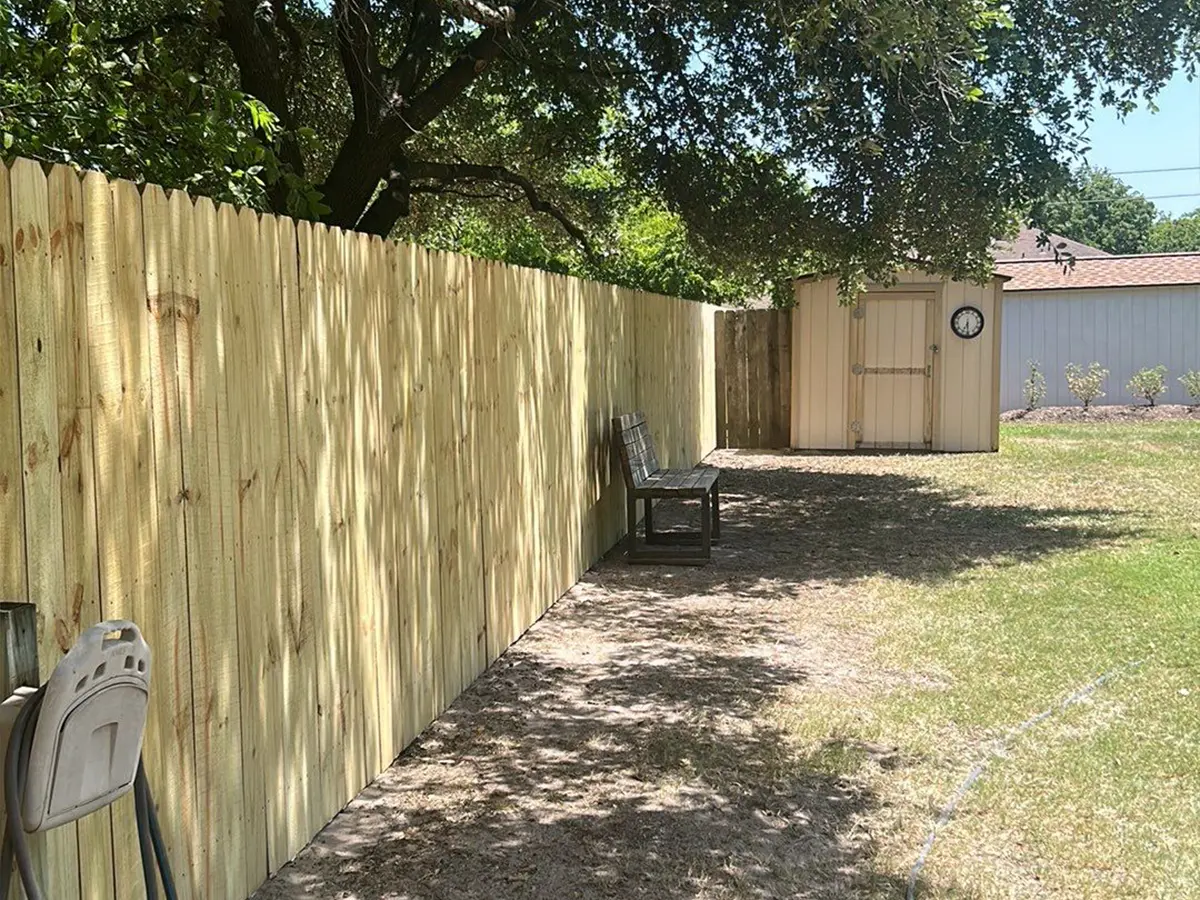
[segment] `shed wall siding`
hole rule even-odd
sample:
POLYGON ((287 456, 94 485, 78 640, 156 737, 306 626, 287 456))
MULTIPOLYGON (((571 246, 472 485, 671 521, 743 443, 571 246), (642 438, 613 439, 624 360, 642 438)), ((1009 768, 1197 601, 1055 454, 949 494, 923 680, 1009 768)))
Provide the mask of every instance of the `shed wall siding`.
POLYGON ((809 449, 849 449, 849 338, 850 310, 838 303, 836 280, 796 283, 796 305, 793 315, 793 373, 792 446, 809 449))
POLYGON ((996 338, 1002 335, 1001 305, 997 301, 999 290, 993 285, 980 286, 968 283, 949 281, 943 285, 943 301, 938 311, 937 340, 940 350, 936 364, 940 370, 937 377, 940 402, 936 404, 934 450, 954 452, 997 450, 997 408, 995 385, 996 338), (954 335, 950 323, 952 313, 966 304, 981 309, 985 319, 985 330, 979 338, 967 341, 954 335))
POLYGON ((1023 386, 1029 359, 1041 363, 1048 384, 1045 405, 1079 405, 1067 390, 1063 369, 1069 361, 1085 365, 1095 360, 1110 371, 1100 404, 1127 404, 1133 402, 1125 387, 1131 375, 1141 368, 1165 365, 1169 369, 1168 391, 1158 403, 1189 403, 1178 377, 1189 369, 1200 369, 1200 286, 1168 286, 1143 288, 1039 292, 1006 291, 1001 374, 1001 410, 1024 408, 1023 386))

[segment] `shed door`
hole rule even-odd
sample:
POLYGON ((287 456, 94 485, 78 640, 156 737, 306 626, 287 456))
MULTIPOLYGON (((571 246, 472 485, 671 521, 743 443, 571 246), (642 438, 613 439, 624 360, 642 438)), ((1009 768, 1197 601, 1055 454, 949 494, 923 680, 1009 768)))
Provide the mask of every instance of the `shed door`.
POLYGON ((930 448, 932 440, 932 337, 930 329, 934 322, 934 294, 877 293, 867 295, 860 303, 853 339, 857 345, 855 356, 857 435, 863 447, 930 448))

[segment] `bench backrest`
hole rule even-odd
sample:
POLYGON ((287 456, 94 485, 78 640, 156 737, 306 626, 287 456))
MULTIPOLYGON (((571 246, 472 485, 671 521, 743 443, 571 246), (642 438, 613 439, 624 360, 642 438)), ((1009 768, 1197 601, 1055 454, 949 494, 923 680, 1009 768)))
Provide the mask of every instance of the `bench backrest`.
POLYGON ((651 435, 643 414, 639 412, 615 417, 612 421, 615 442, 627 488, 636 488, 642 486, 648 477, 660 469, 651 435))

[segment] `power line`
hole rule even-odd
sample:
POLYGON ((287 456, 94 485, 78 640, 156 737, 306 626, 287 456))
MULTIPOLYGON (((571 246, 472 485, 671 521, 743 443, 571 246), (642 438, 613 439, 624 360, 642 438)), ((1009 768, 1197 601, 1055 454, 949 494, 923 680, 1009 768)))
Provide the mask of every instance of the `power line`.
POLYGON ((1050 206, 1061 205, 1116 203, 1140 200, 1148 201, 1200 197, 1200 192, 1192 192, 1163 195, 1145 196, 1137 195, 1122 197, 1091 199, 1083 199, 1052 201, 1047 201, 1044 205, 1050 206))
POLYGON ((1120 175, 1154 174, 1163 173, 1174 173, 1196 171, 1200 171, 1200 165, 1195 166, 1189 166, 1133 170, 1117 171, 1108 173, 1115 176, 1120 175))

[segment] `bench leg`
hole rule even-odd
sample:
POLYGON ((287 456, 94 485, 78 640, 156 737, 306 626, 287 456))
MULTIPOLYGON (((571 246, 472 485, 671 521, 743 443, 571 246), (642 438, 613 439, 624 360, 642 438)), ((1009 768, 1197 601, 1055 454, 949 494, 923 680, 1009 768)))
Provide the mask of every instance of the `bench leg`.
POLYGON ((631 557, 636 551, 637 523, 637 501, 632 492, 627 492, 627 519, 628 527, 625 544, 626 551, 631 557))
POLYGON ((711 557, 712 523, 712 519, 710 505, 710 495, 706 494, 701 500, 701 553, 706 558, 711 557))
MULTIPOLYGON (((648 545, 696 546, 702 543, 703 530, 679 530, 655 531, 648 511, 645 541, 648 545)), ((705 523, 712 521, 710 541, 713 545, 720 543, 719 494, 715 490, 711 493, 712 499, 711 512, 705 511, 705 503, 710 498, 706 495, 702 500, 700 516, 705 523)))
POLYGON ((655 543, 655 534, 653 522, 653 500, 649 498, 644 498, 645 543, 650 544, 655 543))

